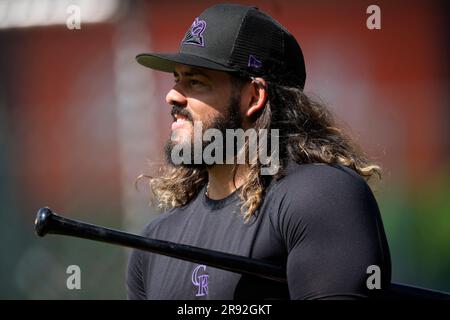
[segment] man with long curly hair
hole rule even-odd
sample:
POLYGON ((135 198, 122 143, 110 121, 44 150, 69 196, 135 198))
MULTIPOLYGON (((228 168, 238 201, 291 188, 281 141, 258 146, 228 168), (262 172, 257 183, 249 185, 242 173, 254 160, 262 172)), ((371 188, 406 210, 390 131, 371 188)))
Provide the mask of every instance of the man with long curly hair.
POLYGON ((378 207, 367 181, 372 176, 381 174, 378 166, 371 163, 351 140, 337 125, 329 111, 321 104, 312 100, 303 92, 306 76, 303 54, 295 38, 278 22, 256 8, 232 4, 220 4, 207 9, 195 19, 183 39, 178 54, 139 54, 136 59, 141 65, 174 74, 175 84, 165 97, 173 115, 172 136, 166 145, 167 163, 159 176, 149 178, 153 201, 167 211, 149 223, 143 232, 145 236, 268 261, 286 267, 287 285, 245 276, 211 267, 135 250, 131 255, 128 270, 128 295, 130 299, 350 299, 370 297, 373 292, 390 284, 391 269, 389 250, 378 207), (250 138, 246 136, 244 148, 214 148, 213 156, 220 160, 212 163, 195 154, 196 149, 205 150, 215 141, 204 139, 198 144, 196 133, 200 129, 200 140, 211 129, 218 136, 232 130, 251 130, 271 132, 265 140, 269 161, 252 161, 250 156, 242 163, 227 161, 238 158, 239 152, 251 150, 250 138), (378 279, 369 286, 369 270, 379 270, 378 279), (276 167, 271 174, 264 174, 264 168, 276 167), (173 157, 181 154, 181 162, 173 157))

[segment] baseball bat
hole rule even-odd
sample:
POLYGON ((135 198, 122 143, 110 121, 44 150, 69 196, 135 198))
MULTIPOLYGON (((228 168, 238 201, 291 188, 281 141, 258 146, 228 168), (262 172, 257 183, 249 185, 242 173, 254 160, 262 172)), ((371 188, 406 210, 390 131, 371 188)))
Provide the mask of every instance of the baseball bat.
MULTIPOLYGON (((201 263, 213 267, 224 270, 271 280, 283 283, 287 283, 285 267, 269 262, 197 247, 144 237, 116 230, 98 226, 66 218, 52 212, 47 206, 38 210, 35 222, 35 231, 40 238, 48 234, 56 234, 65 235, 114 244, 151 252, 196 263, 201 263)), ((444 292, 401 284, 391 283, 388 289, 384 291, 383 299, 441 299, 450 300, 450 294, 444 292)))
POLYGON ((286 275, 283 267, 261 260, 252 259, 245 257, 197 247, 149 238, 120 231, 65 218, 52 212, 47 206, 38 211, 35 222, 35 230, 38 236, 42 237, 48 234, 56 234, 65 235, 82 238, 124 246, 151 252, 184 260, 196 263, 202 263, 216 268, 238 273, 269 279, 279 282, 286 283, 286 275))

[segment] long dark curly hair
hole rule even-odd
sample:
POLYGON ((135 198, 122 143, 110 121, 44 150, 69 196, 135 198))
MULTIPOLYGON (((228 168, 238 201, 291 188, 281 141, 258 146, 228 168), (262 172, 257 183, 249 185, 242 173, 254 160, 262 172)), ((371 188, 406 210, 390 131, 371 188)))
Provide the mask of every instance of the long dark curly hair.
MULTIPOLYGON (((266 190, 271 181, 283 177, 288 162, 295 162, 300 164, 313 163, 340 164, 350 168, 368 181, 374 174, 381 178, 381 168, 370 161, 360 148, 337 124, 332 114, 323 103, 316 101, 308 96, 300 88, 282 84, 278 81, 266 81, 266 89, 268 93, 268 100, 263 108, 253 118, 253 129, 279 129, 279 160, 280 167, 276 176, 261 175, 262 164, 258 162, 246 164, 249 169, 246 181, 240 188, 241 210, 244 220, 248 221, 261 204, 266 190)), ((181 166, 174 166, 167 164, 156 177, 140 176, 149 178, 152 202, 164 209, 182 206, 188 203, 208 182, 207 168, 189 168, 181 166)), ((241 90, 243 85, 249 80, 232 76, 234 89, 241 90)))

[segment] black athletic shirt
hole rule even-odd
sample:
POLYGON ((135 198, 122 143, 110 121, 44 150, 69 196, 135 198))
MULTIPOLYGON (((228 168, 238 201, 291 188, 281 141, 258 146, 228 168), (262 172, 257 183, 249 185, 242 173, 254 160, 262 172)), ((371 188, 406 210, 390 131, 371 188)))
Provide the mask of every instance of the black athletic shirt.
POLYGON ((129 299, 342 299, 365 298, 374 291, 367 288, 366 281, 373 272, 366 269, 373 264, 380 268, 382 288, 390 282, 391 266, 389 250, 377 203, 369 187, 363 179, 351 169, 338 165, 314 164, 289 165, 286 177, 271 183, 257 214, 246 224, 240 214, 239 190, 220 200, 213 200, 207 197, 203 189, 189 204, 162 214, 149 223, 142 234, 146 237, 180 243, 268 261, 286 266, 287 274, 287 285, 271 281, 238 274, 195 263, 137 250, 133 251, 129 259, 127 281, 129 299))

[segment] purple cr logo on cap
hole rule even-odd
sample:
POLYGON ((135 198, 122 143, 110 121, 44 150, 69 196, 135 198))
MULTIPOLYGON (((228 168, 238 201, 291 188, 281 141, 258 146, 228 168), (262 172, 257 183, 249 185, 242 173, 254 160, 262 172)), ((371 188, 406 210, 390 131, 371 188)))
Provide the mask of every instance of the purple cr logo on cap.
POLYGON ((205 46, 203 34, 206 28, 206 22, 203 20, 199 20, 199 18, 197 17, 186 34, 184 40, 183 38, 182 44, 186 44, 195 45, 203 47, 205 46))

